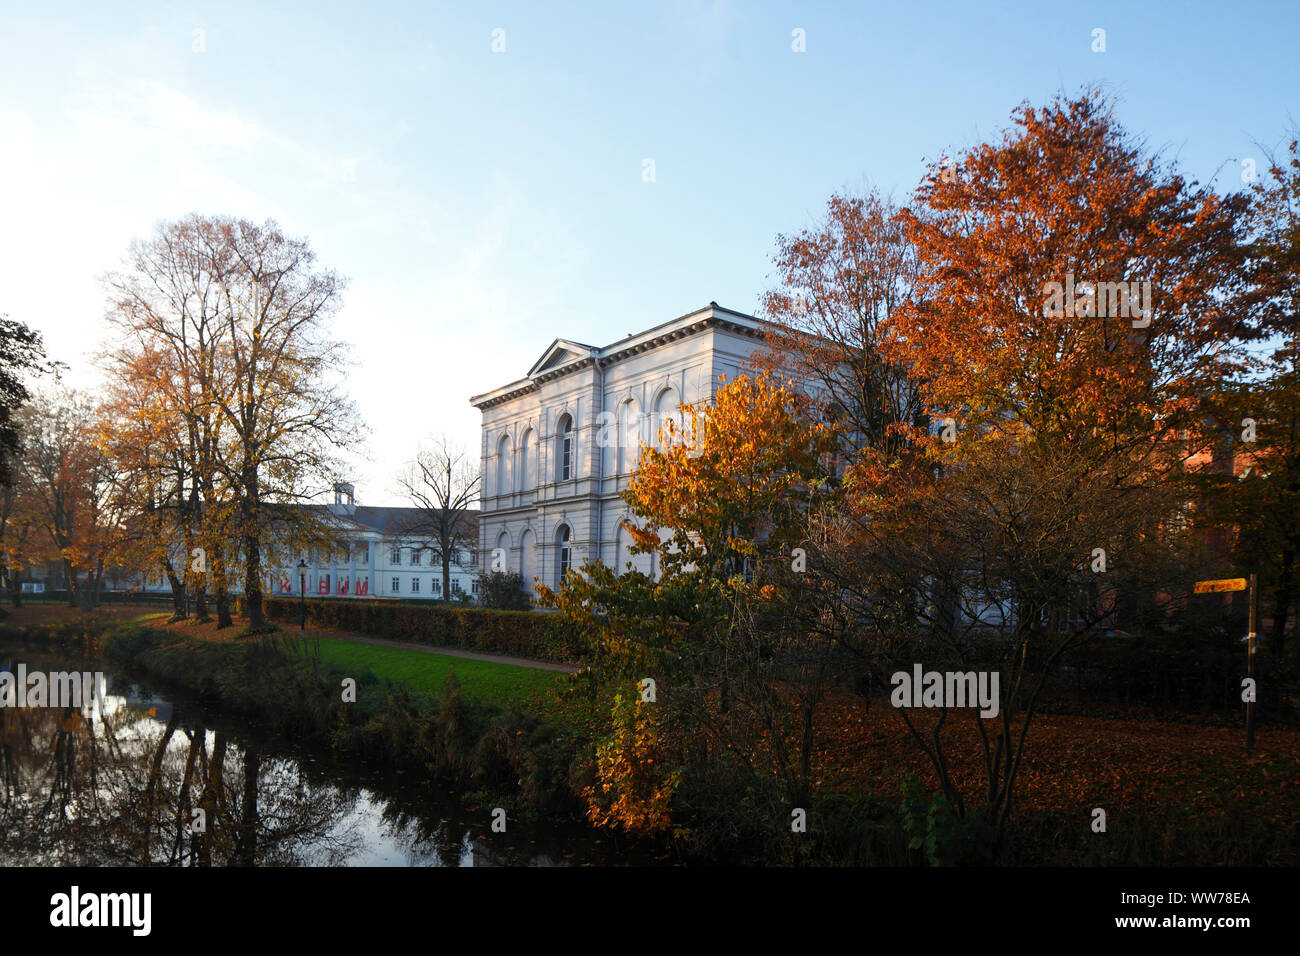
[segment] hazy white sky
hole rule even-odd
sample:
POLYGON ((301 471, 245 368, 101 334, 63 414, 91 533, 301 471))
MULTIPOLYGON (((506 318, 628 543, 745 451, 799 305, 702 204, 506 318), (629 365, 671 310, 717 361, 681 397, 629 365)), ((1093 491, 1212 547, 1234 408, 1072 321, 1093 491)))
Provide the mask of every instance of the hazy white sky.
POLYGON ((924 161, 995 133, 1015 106, 1098 80, 1120 98, 1120 119, 1201 179, 1240 189, 1239 162, 1280 141, 1295 115, 1297 4, 1173 4, 1166 10, 1132 11, 1127 3, 1025 5, 795 4, 666 1, 635 4, 431 3, 5 4, 0 20, 0 311, 43 331, 51 355, 71 365, 74 383, 94 387, 90 358, 105 334, 100 276, 159 221, 195 211, 276 220, 352 283, 334 332, 351 344, 357 365, 348 383, 369 431, 371 460, 355 463, 360 501, 398 504, 393 477, 424 436, 442 431, 476 451, 479 419, 467 398, 520 377, 557 335, 602 345, 710 302, 750 312, 767 286, 775 235, 807 226, 833 190, 872 182, 901 200, 920 177, 924 161), (1106 52, 1092 51, 1095 28, 1106 29, 1106 52), (804 30, 806 52, 791 49, 794 29, 804 30), (496 29, 504 30, 505 52, 492 52, 496 29), (655 182, 642 179, 646 158, 655 162, 655 182))

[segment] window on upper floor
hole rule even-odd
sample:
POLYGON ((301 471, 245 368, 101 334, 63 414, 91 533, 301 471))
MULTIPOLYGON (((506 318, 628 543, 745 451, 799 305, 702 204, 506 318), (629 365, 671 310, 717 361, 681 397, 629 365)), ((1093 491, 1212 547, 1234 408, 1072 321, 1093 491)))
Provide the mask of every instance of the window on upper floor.
POLYGON ((533 433, 531 429, 526 429, 520 443, 518 477, 519 491, 526 491, 531 490, 535 483, 535 478, 533 458, 533 433))
POLYGON ((411 566, 420 566, 422 562, 422 551, 419 549, 412 549, 410 562, 411 566))
POLYGON ((573 421, 570 415, 564 414, 558 422, 557 437, 557 480, 564 481, 570 480, 573 476, 575 471, 573 457, 574 446, 573 441, 573 421))
POLYGON ((401 549, 398 547, 393 547, 390 552, 390 563, 396 566, 401 564, 401 549))
POLYGON ((513 490, 511 486, 510 451, 510 444, 508 436, 502 435, 498 442, 497 451, 496 495, 508 495, 513 490))

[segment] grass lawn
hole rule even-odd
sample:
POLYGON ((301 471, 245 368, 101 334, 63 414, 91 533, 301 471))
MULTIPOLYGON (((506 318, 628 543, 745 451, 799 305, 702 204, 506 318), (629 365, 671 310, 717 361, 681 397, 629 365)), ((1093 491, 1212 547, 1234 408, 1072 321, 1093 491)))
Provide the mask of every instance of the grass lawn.
POLYGON ((414 693, 439 696, 449 675, 455 671, 465 696, 504 706, 514 706, 543 717, 547 702, 553 700, 566 675, 562 673, 352 641, 339 638, 319 638, 321 660, 347 673, 370 672, 380 679, 404 686, 414 693))

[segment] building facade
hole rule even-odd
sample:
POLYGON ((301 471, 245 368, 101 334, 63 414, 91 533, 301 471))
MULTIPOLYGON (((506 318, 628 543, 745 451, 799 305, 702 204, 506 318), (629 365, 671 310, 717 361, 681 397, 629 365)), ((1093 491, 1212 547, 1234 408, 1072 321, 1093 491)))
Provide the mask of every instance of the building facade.
MULTIPOLYGON (((451 595, 443 594, 442 560, 425 535, 412 532, 420 523, 420 509, 404 507, 357 506, 352 484, 336 484, 334 504, 296 506, 313 510, 336 538, 347 544, 330 552, 293 550, 282 546, 271 537, 263 546, 263 589, 266 596, 298 596, 303 590, 309 596, 390 598, 424 600, 459 599, 477 600, 479 586, 477 556, 472 547, 461 548, 453 556, 451 566, 451 595)), ((167 578, 156 571, 131 584, 151 593, 171 593, 167 578)), ((465 514, 473 537, 477 511, 465 514)), ((178 553, 173 559, 173 567, 185 566, 184 556, 178 553)), ((232 593, 242 592, 242 581, 232 581, 232 593)))
POLYGON ((567 569, 596 558, 620 572, 629 565, 655 575, 654 555, 630 555, 631 540, 621 524, 630 514, 619 496, 635 468, 640 442, 655 443, 661 423, 682 420, 681 405, 712 401, 723 376, 733 380, 753 353, 763 347, 758 319, 714 304, 601 348, 556 338, 523 378, 470 399, 482 416, 482 494, 479 517, 479 569, 520 573, 527 588, 540 581, 554 587, 567 569))

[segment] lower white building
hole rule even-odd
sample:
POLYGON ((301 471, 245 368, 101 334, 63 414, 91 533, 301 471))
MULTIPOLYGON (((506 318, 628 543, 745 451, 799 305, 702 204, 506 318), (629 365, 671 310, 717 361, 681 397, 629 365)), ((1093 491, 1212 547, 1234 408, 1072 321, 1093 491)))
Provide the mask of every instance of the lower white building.
MULTIPOLYGON (((263 587, 265 596, 300 596, 348 598, 390 598, 428 600, 465 597, 476 601, 479 588, 477 556, 471 544, 453 553, 451 567, 451 595, 443 594, 441 556, 431 545, 428 534, 415 531, 420 524, 421 510, 409 507, 356 506, 352 484, 336 484, 334 504, 297 506, 314 511, 335 537, 347 544, 331 551, 324 548, 309 552, 282 547, 272 538, 263 542, 263 587)), ((160 593, 172 593, 166 576, 158 572, 146 575, 142 590, 160 593)), ((477 512, 469 511, 466 516, 472 539, 477 512)), ((242 580, 231 581, 231 593, 242 593, 242 580)), ((183 555, 175 555, 173 567, 184 567, 183 555)))
POLYGON ((630 514, 620 496, 636 463, 640 440, 654 443, 661 423, 672 417, 681 422, 681 405, 712 401, 723 375, 731 380, 741 374, 743 363, 764 346, 757 318, 712 304, 601 348, 556 338, 523 378, 470 399, 482 415, 483 490, 479 516, 479 557, 481 571, 503 570, 520 573, 529 589, 536 580, 554 586, 566 570, 595 558, 621 572, 628 564, 655 575, 654 555, 630 555, 630 538, 620 525, 630 514))

